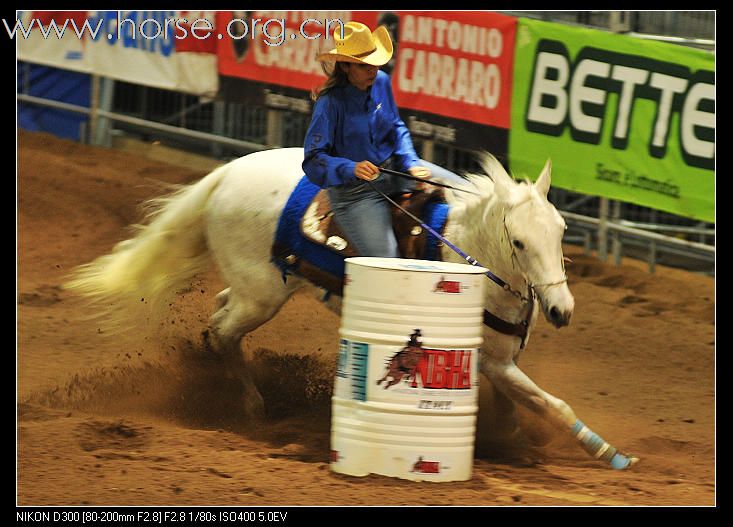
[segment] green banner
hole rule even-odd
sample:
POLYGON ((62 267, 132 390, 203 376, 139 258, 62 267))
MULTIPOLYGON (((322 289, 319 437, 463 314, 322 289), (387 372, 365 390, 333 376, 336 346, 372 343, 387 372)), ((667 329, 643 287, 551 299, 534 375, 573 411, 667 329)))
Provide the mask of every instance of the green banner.
POLYGON ((516 177, 536 178, 547 158, 553 161, 552 184, 561 188, 633 203, 708 222, 715 222, 715 63, 713 53, 677 45, 521 18, 517 27, 509 152, 510 168, 516 177))

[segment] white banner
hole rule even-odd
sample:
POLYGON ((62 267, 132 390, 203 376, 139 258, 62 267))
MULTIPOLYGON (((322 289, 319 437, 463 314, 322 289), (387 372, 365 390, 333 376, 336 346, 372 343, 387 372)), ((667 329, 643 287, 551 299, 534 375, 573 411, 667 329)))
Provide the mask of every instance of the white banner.
POLYGON ((27 11, 19 11, 14 27, 10 25, 10 21, 5 21, 11 37, 15 39, 17 44, 17 54, 18 60, 80 72, 90 73, 91 69, 85 51, 85 45, 89 37, 80 38, 73 28, 77 27, 81 29, 86 18, 86 12, 61 11, 55 12, 27 11), (49 25, 52 19, 56 25, 49 25), (67 27, 62 29, 65 22, 67 27))
POLYGON ((49 12, 29 11, 23 13, 15 29, 15 37, 18 43, 18 59, 25 61, 94 74, 136 84, 206 96, 214 96, 218 89, 215 22, 213 12, 161 11, 129 11, 49 12))

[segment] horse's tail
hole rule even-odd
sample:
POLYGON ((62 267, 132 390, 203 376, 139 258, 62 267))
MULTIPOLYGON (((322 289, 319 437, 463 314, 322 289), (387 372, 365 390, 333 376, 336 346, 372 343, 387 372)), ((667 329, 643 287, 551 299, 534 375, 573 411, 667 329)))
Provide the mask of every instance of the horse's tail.
POLYGON ((127 329, 139 322, 140 314, 155 324, 160 319, 176 291, 189 285, 193 276, 209 267, 209 253, 205 231, 204 215, 209 198, 227 172, 226 165, 216 169, 197 183, 182 187, 166 196, 149 200, 145 205, 147 212, 144 225, 136 225, 134 236, 117 244, 111 252, 75 269, 64 287, 78 293, 92 301, 96 308, 95 314, 103 318, 107 329, 127 329))

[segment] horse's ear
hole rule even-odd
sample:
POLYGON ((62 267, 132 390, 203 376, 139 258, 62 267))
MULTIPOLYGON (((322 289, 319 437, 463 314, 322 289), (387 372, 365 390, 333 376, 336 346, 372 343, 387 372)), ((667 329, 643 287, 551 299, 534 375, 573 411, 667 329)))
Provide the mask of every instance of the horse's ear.
POLYGON ((494 190, 500 201, 504 202, 508 201, 511 195, 511 191, 514 186, 514 181, 495 156, 485 152, 480 161, 482 167, 484 171, 493 182, 494 190))
POLYGON ((502 171, 497 171, 493 173, 491 178, 494 184, 494 191, 501 202, 506 202, 510 200, 512 185, 512 181, 509 176, 505 175, 502 171))
POLYGON ((540 194, 546 197, 550 188, 551 182, 551 175, 552 163, 549 157, 539 177, 535 183, 535 187, 540 194))

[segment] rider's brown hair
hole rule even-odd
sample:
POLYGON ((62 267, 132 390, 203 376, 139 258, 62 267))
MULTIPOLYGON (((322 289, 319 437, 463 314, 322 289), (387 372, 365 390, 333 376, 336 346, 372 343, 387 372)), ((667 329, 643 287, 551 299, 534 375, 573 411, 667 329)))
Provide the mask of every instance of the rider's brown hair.
POLYGON ((327 63, 328 62, 321 62, 321 66, 327 77, 326 81, 320 86, 311 90, 311 98, 314 102, 334 88, 348 83, 348 77, 346 72, 340 65, 339 67, 340 62, 327 63))

